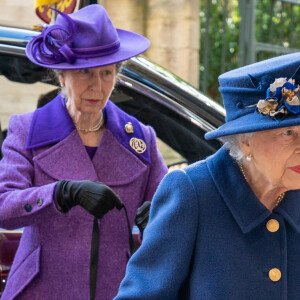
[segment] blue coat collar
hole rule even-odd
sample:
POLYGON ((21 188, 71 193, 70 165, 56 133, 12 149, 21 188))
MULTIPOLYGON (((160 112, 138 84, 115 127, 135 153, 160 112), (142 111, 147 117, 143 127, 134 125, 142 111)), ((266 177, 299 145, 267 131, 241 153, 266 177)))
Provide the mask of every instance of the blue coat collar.
POLYGON ((281 203, 271 213, 257 198, 241 173, 237 164, 230 156, 224 145, 218 152, 207 160, 209 170, 220 194, 224 200, 243 233, 247 233, 256 227, 269 217, 272 215, 279 214, 283 215, 289 224, 298 232, 300 232, 300 190, 291 191, 287 192, 281 203))
MULTIPOLYGON (((76 130, 73 122, 66 108, 64 99, 60 94, 43 107, 36 110, 33 115, 27 140, 26 147, 27 150, 49 145, 57 143, 65 139, 72 131, 76 130)), ((109 100, 103 110, 106 130, 110 130, 121 145, 141 159, 145 164, 150 164, 150 153, 148 147, 144 153, 137 153, 130 145, 130 140, 134 137, 143 140, 145 143, 145 137, 141 126, 138 120, 119 109, 117 106, 110 101, 109 100), (134 130, 134 134, 126 133, 124 129, 125 126, 128 122, 132 123, 134 130)))

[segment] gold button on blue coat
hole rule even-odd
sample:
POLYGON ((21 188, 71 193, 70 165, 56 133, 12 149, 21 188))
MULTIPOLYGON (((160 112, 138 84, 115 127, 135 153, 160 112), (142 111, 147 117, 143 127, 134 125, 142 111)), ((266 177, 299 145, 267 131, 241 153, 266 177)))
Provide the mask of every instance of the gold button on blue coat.
POLYGON ((43 199, 42 198, 38 198, 37 203, 38 206, 41 206, 43 203, 43 199))
POLYGON ((281 278, 281 271, 279 269, 275 268, 271 269, 269 272, 269 276, 270 280, 274 281, 275 282, 280 280, 281 278))
POLYGON ((275 219, 271 219, 267 222, 266 226, 269 232, 274 232, 278 231, 279 227, 279 222, 275 219))

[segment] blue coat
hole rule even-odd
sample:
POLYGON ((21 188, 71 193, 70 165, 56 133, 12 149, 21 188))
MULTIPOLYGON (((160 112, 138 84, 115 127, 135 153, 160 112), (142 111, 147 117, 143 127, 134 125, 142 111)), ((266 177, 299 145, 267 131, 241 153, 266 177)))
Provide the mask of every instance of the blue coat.
POLYGON ((160 185, 153 199, 149 223, 146 229, 142 246, 130 260, 116 300, 153 299, 157 300, 178 299, 224 299, 237 300, 254 299, 291 300, 300 298, 300 190, 287 192, 282 202, 271 212, 258 200, 245 180, 236 163, 229 155, 225 148, 221 148, 216 154, 185 169, 172 172, 166 176, 160 185), (270 219, 279 221, 279 229, 273 233, 267 229, 267 223, 270 219), (281 278, 277 281, 271 281, 281 273, 281 278))

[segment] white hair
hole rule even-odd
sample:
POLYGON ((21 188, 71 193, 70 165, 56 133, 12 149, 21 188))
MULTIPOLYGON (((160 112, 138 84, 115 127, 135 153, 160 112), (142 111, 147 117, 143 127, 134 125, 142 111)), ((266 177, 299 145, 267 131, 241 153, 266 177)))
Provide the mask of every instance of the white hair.
POLYGON ((238 134, 225 136, 219 139, 223 142, 225 146, 229 151, 230 156, 234 158, 237 162, 238 161, 242 162, 245 158, 245 156, 240 147, 240 142, 244 141, 251 138, 255 133, 253 132, 248 133, 238 134))

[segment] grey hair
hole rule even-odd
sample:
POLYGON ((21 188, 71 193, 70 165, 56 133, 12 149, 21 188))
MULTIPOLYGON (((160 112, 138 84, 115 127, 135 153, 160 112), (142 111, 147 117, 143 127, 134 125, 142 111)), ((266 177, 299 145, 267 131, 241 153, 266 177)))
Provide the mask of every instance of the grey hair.
POLYGON ((59 77, 63 72, 63 70, 57 69, 49 69, 50 75, 55 81, 59 86, 58 94, 59 93, 61 93, 66 100, 67 96, 66 93, 65 88, 60 82, 59 77))
POLYGON ((233 135, 225 136, 219 139, 224 143, 225 146, 229 151, 230 156, 234 158, 237 161, 242 162, 245 158, 245 156, 240 147, 240 142, 244 141, 251 138, 256 133, 252 132, 250 133, 237 134, 233 135))

